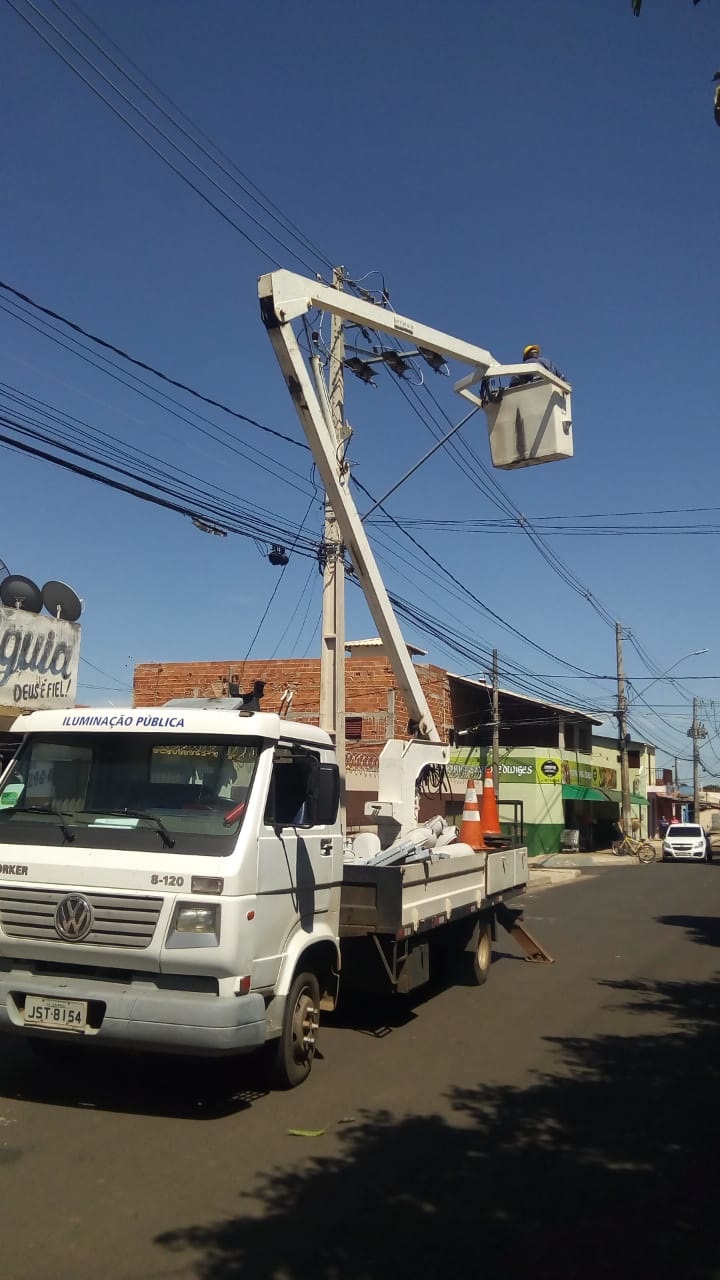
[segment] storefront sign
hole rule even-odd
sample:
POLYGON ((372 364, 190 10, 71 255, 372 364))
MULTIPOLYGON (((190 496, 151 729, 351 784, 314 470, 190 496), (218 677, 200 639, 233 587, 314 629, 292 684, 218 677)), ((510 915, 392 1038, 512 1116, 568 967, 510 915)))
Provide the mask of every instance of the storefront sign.
POLYGON ((72 706, 76 699, 81 629, 80 624, 0 606, 0 706, 13 708, 17 711, 72 706))
MULTIPOLYGON (((615 770, 577 759, 563 760, 558 756, 526 757, 510 753, 500 758, 498 770, 500 784, 535 784, 555 786, 564 783, 580 787, 609 788, 615 789, 617 785, 617 774, 615 770)), ((448 772, 453 778, 466 778, 476 772, 480 777, 485 766, 491 762, 491 754, 487 748, 469 748, 464 750, 456 748, 451 751, 448 772)))
POLYGON ((592 785, 602 789, 606 788, 614 790, 618 789, 618 771, 612 767, 593 766, 593 781, 592 785))
MULTIPOLYGON (((508 754, 500 758, 498 772, 500 784, 558 785, 561 780, 560 776, 562 764, 559 758, 549 757, 534 758, 508 754)), ((448 772, 451 777, 465 778, 474 771, 480 775, 484 767, 491 762, 491 756, 487 749, 473 748, 464 750, 458 749, 451 751, 448 772)))

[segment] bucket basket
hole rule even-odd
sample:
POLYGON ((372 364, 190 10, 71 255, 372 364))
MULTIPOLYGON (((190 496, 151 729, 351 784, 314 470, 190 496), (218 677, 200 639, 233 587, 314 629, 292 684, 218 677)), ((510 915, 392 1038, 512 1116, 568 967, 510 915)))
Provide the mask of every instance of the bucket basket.
POLYGON ((489 439, 493 466, 502 469, 514 469, 573 457, 571 397, 549 382, 539 379, 535 382, 503 388, 484 406, 487 417, 489 439))

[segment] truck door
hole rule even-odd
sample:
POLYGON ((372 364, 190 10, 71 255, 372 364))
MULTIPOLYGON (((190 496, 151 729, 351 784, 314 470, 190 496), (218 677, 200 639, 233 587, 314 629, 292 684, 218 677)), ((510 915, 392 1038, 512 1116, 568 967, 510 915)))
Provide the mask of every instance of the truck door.
POLYGON ((329 813, 327 804, 318 806, 318 782, 321 768, 319 754, 298 744, 281 744, 276 749, 264 818, 259 835, 256 919, 258 946, 255 980, 256 986, 274 982, 288 938, 298 928, 310 933, 316 918, 338 913, 342 867, 342 834, 333 813, 329 813))

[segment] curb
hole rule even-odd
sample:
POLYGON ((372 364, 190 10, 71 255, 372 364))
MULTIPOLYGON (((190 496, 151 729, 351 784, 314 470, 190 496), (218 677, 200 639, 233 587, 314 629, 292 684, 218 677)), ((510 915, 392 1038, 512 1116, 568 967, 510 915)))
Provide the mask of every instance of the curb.
POLYGON ((556 868, 543 868, 539 867, 530 869, 528 881, 528 891, 539 889, 544 889, 575 880, 582 876, 582 871, 577 868, 568 868, 564 869, 556 868))

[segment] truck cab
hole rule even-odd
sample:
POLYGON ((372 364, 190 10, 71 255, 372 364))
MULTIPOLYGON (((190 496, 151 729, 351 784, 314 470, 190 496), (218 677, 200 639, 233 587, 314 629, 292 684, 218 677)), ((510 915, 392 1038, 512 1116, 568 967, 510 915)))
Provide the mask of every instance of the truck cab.
POLYGON ((36 712, 22 718, 23 743, 0 783, 0 1029, 50 1037, 60 1031, 100 1043, 120 1042, 128 1047, 214 1054, 241 1053, 282 1035, 287 997, 297 972, 313 971, 320 1001, 333 1006, 339 965, 337 941, 344 841, 338 820, 338 772, 330 739, 323 731, 269 714, 209 707, 200 709, 168 707, 36 712))

